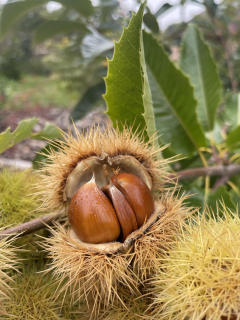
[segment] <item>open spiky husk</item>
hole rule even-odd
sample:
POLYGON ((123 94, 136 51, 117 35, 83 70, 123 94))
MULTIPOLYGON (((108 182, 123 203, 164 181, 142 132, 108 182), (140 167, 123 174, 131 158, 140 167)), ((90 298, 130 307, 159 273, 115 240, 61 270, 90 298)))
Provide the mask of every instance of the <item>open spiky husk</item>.
POLYGON ((177 236, 177 242, 165 254, 161 254, 161 269, 159 268, 158 275, 151 281, 152 285, 151 292, 155 292, 154 302, 151 306, 152 310, 152 319, 160 318, 163 319, 204 319, 208 320, 221 319, 239 319, 240 303, 240 249, 240 219, 237 213, 231 213, 223 204, 223 208, 214 214, 209 212, 203 217, 199 216, 193 217, 188 221, 181 224, 181 231, 177 236))
POLYGON ((57 279, 60 283, 66 281, 61 290, 70 290, 74 300, 80 301, 87 300, 90 308, 96 316, 100 310, 105 310, 116 301, 124 302, 120 299, 119 291, 129 290, 133 295, 139 295, 139 287, 144 288, 144 280, 154 275, 159 265, 157 258, 162 250, 165 250, 173 240, 175 233, 181 224, 180 221, 188 216, 192 211, 182 205, 184 197, 176 198, 171 194, 166 194, 160 201, 165 210, 154 222, 142 231, 136 235, 127 251, 116 250, 116 252, 106 253, 99 250, 92 250, 73 241, 67 228, 58 224, 56 229, 52 231, 52 237, 46 240, 45 246, 52 261, 49 270, 52 270, 57 279))
POLYGON ((121 156, 130 156, 138 162, 140 166, 145 169, 152 181, 152 190, 162 191, 163 182, 167 179, 166 171, 166 167, 170 160, 159 159, 159 154, 166 147, 156 147, 152 140, 148 142, 144 142, 143 137, 137 133, 126 127, 121 131, 118 129, 115 130, 111 127, 107 127, 105 131, 101 132, 100 127, 94 126, 87 131, 80 133, 76 131, 74 136, 71 132, 67 134, 63 133, 64 141, 57 141, 59 149, 58 151, 51 150, 48 156, 48 164, 44 166, 43 171, 45 178, 46 185, 45 192, 45 199, 43 209, 48 208, 54 209, 64 204, 64 194, 68 178, 79 163, 93 157, 101 158, 106 157, 111 160, 121 156))

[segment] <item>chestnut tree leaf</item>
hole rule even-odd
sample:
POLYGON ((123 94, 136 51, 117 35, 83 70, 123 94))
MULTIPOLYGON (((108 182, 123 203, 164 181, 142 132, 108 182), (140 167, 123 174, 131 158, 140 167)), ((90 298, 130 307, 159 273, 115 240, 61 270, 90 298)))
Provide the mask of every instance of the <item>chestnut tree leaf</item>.
POLYGON ((6 131, 0 134, 0 154, 2 153, 9 148, 18 143, 28 138, 35 139, 43 140, 44 139, 54 139, 61 138, 62 136, 60 131, 55 125, 48 122, 46 124, 44 129, 37 133, 34 133, 33 130, 34 126, 38 123, 39 119, 35 118, 31 118, 33 119, 29 119, 21 121, 15 131, 11 132, 11 131, 10 127, 6 129, 6 131))
POLYGON ((187 30, 182 42, 182 46, 180 64, 182 71, 190 77, 190 81, 194 88, 194 92, 197 102, 197 116, 205 132, 213 130, 216 112, 220 102, 222 93, 222 87, 217 70, 216 65, 211 55, 209 47, 203 40, 197 27, 193 25, 190 25, 187 30))
POLYGON ((40 121, 36 118, 31 118, 33 119, 29 119, 21 121, 15 131, 11 132, 11 128, 7 128, 6 131, 0 134, 0 154, 4 152, 7 149, 27 138, 31 136, 34 125, 40 121))
POLYGON ((124 124, 129 126, 133 126, 133 130, 144 131, 146 139, 155 133, 155 123, 151 95, 145 71, 146 70, 143 51, 143 46, 141 46, 142 36, 142 27, 143 15, 146 3, 145 2, 141 4, 137 14, 133 14, 132 18, 127 29, 125 28, 119 42, 115 42, 115 47, 113 59, 109 62, 107 78, 105 78, 106 86, 106 93, 104 96, 108 107, 107 112, 112 121, 114 126, 118 125, 121 130, 124 124))
POLYGON ((161 141, 166 144, 171 143, 171 149, 176 153, 181 153, 182 155, 189 156, 201 147, 205 147, 206 145, 205 137, 201 127, 197 119, 196 110, 196 101, 193 94, 193 88, 190 83, 188 78, 171 62, 163 49, 151 35, 143 31, 143 39, 145 55, 145 59, 150 86, 155 115, 157 129, 161 135, 161 141))

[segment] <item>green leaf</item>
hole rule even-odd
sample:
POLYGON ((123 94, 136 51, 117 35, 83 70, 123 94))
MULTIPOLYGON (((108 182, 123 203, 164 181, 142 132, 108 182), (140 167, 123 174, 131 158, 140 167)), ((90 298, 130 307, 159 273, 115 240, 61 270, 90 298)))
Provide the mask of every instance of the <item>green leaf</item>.
POLYGON ((11 145, 12 137, 12 133, 10 132, 10 128, 7 128, 6 131, 0 134, 0 154, 10 147, 11 145))
POLYGON ((235 129, 236 127, 240 125, 240 93, 234 94, 230 93, 232 94, 227 95, 225 99, 225 104, 223 114, 223 118, 227 125, 230 129, 231 130, 235 129))
POLYGON ((155 16, 156 18, 163 14, 164 13, 168 10, 174 6, 168 3, 166 3, 164 4, 159 8, 155 14, 155 16))
POLYGON ((60 34, 71 32, 79 32, 79 34, 85 34, 90 33, 90 31, 84 24, 77 22, 73 21, 58 20, 54 21, 48 21, 40 26, 36 31, 35 34, 35 38, 34 40, 35 44, 39 44, 43 42, 60 34))
POLYGON ((143 21, 145 24, 153 33, 158 34, 160 31, 158 23, 155 16, 150 12, 150 11, 146 13, 143 17, 143 21))
POLYGON ((105 84, 106 83, 102 82, 95 85, 86 91, 83 96, 77 104, 71 114, 71 117, 73 121, 75 121, 81 119, 85 116, 91 111, 97 107, 99 107, 99 102, 101 102, 101 104, 104 104, 104 100, 102 98, 103 93, 104 95, 105 89, 105 84))
POLYGON ((143 83, 140 57, 141 43, 141 31, 144 8, 145 8, 145 3, 140 5, 138 13, 132 16, 132 18, 127 29, 125 28, 123 33, 119 42, 115 43, 115 47, 113 59, 109 61, 108 74, 105 79, 106 85, 106 93, 104 97, 107 103, 108 108, 107 113, 111 119, 115 128, 117 123, 121 129, 124 123, 129 126, 133 126, 133 130, 145 130, 146 123, 143 114, 145 112, 142 95, 143 95, 143 83))
POLYGON ((239 125, 236 129, 229 133, 229 134, 226 140, 226 145, 231 149, 240 149, 240 127, 239 125))
POLYGON ((49 122, 46 122, 45 127, 44 129, 37 133, 31 134, 31 137, 29 138, 41 140, 46 139, 50 139, 50 140, 62 138, 62 136, 61 132, 59 128, 53 124, 49 122))
MULTIPOLYGON (((24 1, 18 1, 7 3, 3 7, 1 15, 0 24, 0 38, 3 38, 11 27, 17 21, 24 15, 28 12, 39 6, 49 2, 48 0, 26 0, 24 1)), ((56 0, 61 4, 69 8, 73 9, 86 16, 90 16, 93 12, 93 8, 92 4, 90 0, 83 0, 79 1, 73 0, 56 0)))
POLYGON ((14 132, 10 132, 10 128, 9 128, 4 132, 0 134, 0 154, 6 150, 7 149, 27 138, 31 138, 33 128, 35 125, 39 120, 35 118, 31 118, 33 119, 24 120, 20 122, 17 128, 14 132))
POLYGON ((198 29, 194 25, 190 25, 183 39, 180 63, 181 68, 189 77, 194 89, 195 96, 197 100, 197 112, 198 118, 205 132, 213 130, 216 111, 219 105, 221 98, 222 86, 218 75, 217 68, 214 62, 207 44, 203 40, 198 29))
MULTIPOLYGON (((208 196, 207 200, 205 204, 215 212, 217 212, 217 207, 219 203, 219 201, 223 201, 227 207, 234 210, 235 206, 231 200, 230 194, 227 191, 225 186, 220 186, 216 191, 212 192, 209 193, 208 196)), ((195 186, 190 189, 186 189, 186 191, 191 193, 192 194, 190 198, 187 201, 191 206, 200 207, 203 212, 204 208, 204 204, 205 190, 201 188, 195 186)))
POLYGON ((155 112, 156 124, 160 134, 162 134, 161 139, 163 143, 171 143, 171 146, 175 153, 180 153, 187 156, 192 155, 194 151, 201 147, 206 146, 205 138, 199 123, 198 124, 196 113, 196 102, 193 95, 193 89, 189 82, 188 78, 178 69, 175 66, 169 59, 163 49, 151 35, 143 32, 144 48, 148 75, 151 91, 153 104, 155 112))

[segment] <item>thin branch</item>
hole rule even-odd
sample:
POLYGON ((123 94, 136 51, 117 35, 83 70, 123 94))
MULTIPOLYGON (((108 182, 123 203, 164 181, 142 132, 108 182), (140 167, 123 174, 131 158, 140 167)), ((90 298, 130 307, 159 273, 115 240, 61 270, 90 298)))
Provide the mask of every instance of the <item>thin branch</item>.
POLYGON ((236 164, 231 164, 226 166, 220 165, 215 166, 211 167, 207 167, 188 169, 176 172, 176 174, 173 174, 169 177, 173 179, 178 179, 178 181, 184 181, 192 178, 211 176, 218 176, 220 177, 227 176, 229 177, 236 174, 240 174, 240 165, 236 164))
POLYGON ((66 216, 65 210, 61 210, 63 211, 53 213, 28 221, 24 223, 10 228, 2 231, 0 233, 0 240, 6 237, 12 238, 13 237, 21 237, 47 227, 53 225, 54 221, 56 221, 66 216))

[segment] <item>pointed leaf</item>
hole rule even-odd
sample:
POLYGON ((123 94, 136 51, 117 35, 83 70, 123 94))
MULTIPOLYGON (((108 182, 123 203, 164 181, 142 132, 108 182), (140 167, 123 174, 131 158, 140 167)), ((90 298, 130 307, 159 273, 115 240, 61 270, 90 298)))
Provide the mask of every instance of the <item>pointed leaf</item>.
POLYGON ((144 130, 146 123, 143 114, 145 110, 142 97, 143 93, 143 84, 141 63, 140 59, 141 43, 141 31, 144 8, 145 8, 145 3, 141 5, 137 14, 133 16, 127 29, 125 29, 119 42, 115 44, 115 49, 113 59, 109 61, 108 74, 105 80, 106 84, 106 91, 105 98, 108 108, 107 113, 111 119, 115 127, 118 122, 120 129, 124 123, 125 124, 132 126, 135 131, 138 127, 139 130, 144 130))
POLYGON ((35 34, 35 38, 34 40, 35 44, 39 44, 43 42, 60 34, 71 32, 79 32, 79 34, 85 34, 90 33, 90 31, 84 24, 77 22, 73 21, 58 20, 54 21, 48 21, 40 26, 36 31, 35 34))
POLYGON ((156 126, 160 134, 162 134, 161 139, 164 143, 171 143, 171 146, 175 153, 181 153, 184 155, 190 155, 197 149, 206 145, 205 138, 196 116, 196 102, 193 96, 193 89, 189 82, 188 78, 178 69, 175 66, 169 59, 163 49, 151 35, 143 32, 144 47, 146 63, 156 120, 156 126))
POLYGON ((188 28, 183 40, 180 63, 181 68, 190 78, 191 83, 194 87, 194 93, 197 100, 197 112, 198 118, 205 132, 213 130, 214 125, 215 115, 221 99, 222 86, 218 74, 217 69, 210 52, 208 45, 203 40, 198 30, 194 25, 190 25, 188 28))
POLYGON ((5 132, 4 132, 0 134, 0 154, 6 150, 7 149, 27 138, 31 137, 32 132, 33 128, 35 125, 39 120, 35 118, 32 119, 24 120, 20 122, 18 126, 14 132, 11 132, 9 127, 5 132))

